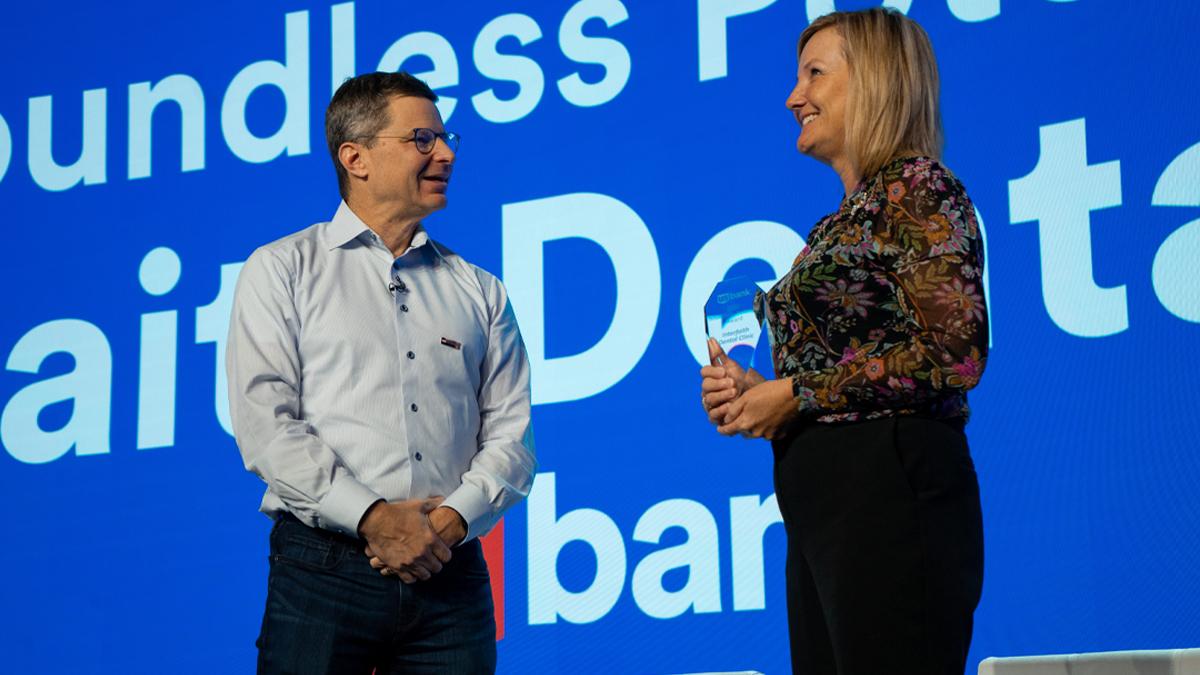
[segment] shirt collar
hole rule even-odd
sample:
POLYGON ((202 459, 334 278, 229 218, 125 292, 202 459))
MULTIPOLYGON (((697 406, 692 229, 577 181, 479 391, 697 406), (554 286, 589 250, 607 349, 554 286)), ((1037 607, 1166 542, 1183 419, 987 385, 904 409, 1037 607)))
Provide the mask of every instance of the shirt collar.
MULTIPOLYGON (((325 232, 325 241, 327 249, 331 250, 342 246, 366 233, 372 232, 370 228, 354 213, 346 203, 342 201, 325 232)), ((422 225, 418 224, 410 244, 410 249, 419 249, 430 242, 429 236, 422 225)))
POLYGON ((415 232, 410 242, 410 249, 415 249, 420 248, 429 243, 429 238, 422 224, 418 224, 415 232))
POLYGON ((356 238, 364 232, 369 230, 368 226, 342 201, 325 232, 325 243, 329 250, 342 246, 356 238))

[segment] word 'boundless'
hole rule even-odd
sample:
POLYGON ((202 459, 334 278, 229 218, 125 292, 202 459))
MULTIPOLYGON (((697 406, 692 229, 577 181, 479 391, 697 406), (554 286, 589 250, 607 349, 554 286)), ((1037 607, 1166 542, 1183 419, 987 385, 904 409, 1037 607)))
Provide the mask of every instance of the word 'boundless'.
MULTIPOLYGON (((311 152, 309 11, 297 11, 285 15, 285 59, 256 61, 237 72, 226 89, 220 105, 221 132, 231 153, 249 163, 266 163, 282 155, 303 155, 311 152), (251 95, 263 87, 274 87, 284 94, 285 112, 274 133, 260 137, 250 130, 245 114, 251 95)), ((631 55, 622 43, 612 38, 584 34, 584 24, 602 23, 610 29, 629 19, 628 11, 620 0, 579 0, 565 12, 556 33, 561 53, 574 64, 603 68, 604 75, 598 81, 586 82, 577 71, 555 80, 557 90, 566 101, 578 107, 600 106, 612 100, 624 89, 631 72, 631 55)), ((527 14, 507 13, 486 23, 475 38, 471 53, 477 72, 492 81, 516 84, 516 96, 501 99, 492 87, 470 96, 473 107, 482 118, 495 123, 515 122, 530 114, 542 100, 546 84, 543 68, 530 57, 498 51, 500 43, 515 40, 523 47, 544 37, 540 25, 527 14)), ((82 92, 82 138, 80 156, 68 165, 58 164, 53 153, 53 96, 39 96, 28 99, 28 168, 33 181, 45 190, 60 191, 83 185, 107 183, 108 89, 100 88, 82 92)), ((152 171, 152 117, 160 105, 170 102, 180 109, 181 170, 185 172, 205 169, 205 93, 199 82, 187 74, 173 74, 155 82, 137 82, 128 86, 128 179, 150 178, 152 171)), ((373 70, 397 71, 413 58, 433 64, 430 70, 414 73, 437 91, 460 83, 457 51, 446 38, 434 32, 415 32, 397 39, 384 53, 373 70)), ((351 1, 330 7, 332 91, 356 73, 355 4, 351 1)), ((0 181, 5 177, 13 152, 12 134, 6 121, 0 115, 0 181)), ((442 94, 437 105, 445 121, 453 115, 459 99, 442 94)))

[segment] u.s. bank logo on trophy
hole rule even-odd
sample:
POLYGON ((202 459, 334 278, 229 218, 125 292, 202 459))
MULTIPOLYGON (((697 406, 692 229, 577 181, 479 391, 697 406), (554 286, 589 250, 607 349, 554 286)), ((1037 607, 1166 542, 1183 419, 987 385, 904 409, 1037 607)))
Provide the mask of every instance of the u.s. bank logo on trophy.
POLYGON ((717 284, 705 305, 706 335, 715 339, 727 356, 735 361, 746 370, 753 368, 765 377, 772 378, 773 370, 769 340, 769 331, 764 330, 766 314, 765 309, 765 296, 757 284, 747 276, 728 277, 717 284))

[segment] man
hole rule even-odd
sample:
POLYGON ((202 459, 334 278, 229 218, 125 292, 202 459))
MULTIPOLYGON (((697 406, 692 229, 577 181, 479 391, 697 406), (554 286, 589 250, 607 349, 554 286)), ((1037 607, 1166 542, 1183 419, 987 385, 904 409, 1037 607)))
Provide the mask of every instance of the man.
POLYGON ((478 536, 488 531, 505 510, 528 495, 536 468, 531 435, 528 360, 502 283, 427 236, 421 220, 445 206, 459 136, 445 131, 430 87, 406 73, 372 73, 345 81, 326 110, 326 135, 343 200, 332 221, 315 225, 255 250, 242 269, 235 296, 227 353, 232 421, 245 466, 268 484, 260 509, 277 520, 271 535, 270 579, 259 645, 259 673, 474 673, 494 671, 496 654, 491 594, 478 536))

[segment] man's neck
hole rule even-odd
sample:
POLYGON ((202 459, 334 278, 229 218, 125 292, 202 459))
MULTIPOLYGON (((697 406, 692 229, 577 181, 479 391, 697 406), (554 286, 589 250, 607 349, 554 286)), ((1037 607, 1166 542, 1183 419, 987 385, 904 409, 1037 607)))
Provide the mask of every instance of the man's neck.
POLYGON ((374 205, 366 204, 359 200, 347 199, 347 205, 356 216, 376 234, 389 249, 395 258, 407 251, 416 232, 421 223, 421 218, 410 214, 398 213, 395 208, 388 205, 374 205))

